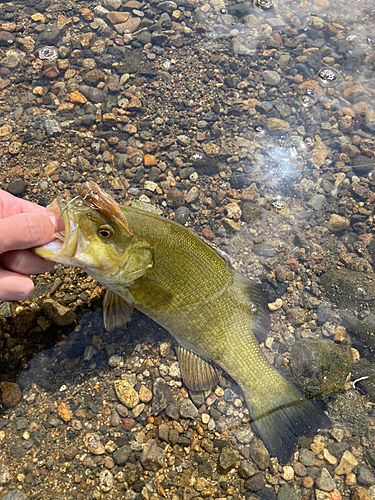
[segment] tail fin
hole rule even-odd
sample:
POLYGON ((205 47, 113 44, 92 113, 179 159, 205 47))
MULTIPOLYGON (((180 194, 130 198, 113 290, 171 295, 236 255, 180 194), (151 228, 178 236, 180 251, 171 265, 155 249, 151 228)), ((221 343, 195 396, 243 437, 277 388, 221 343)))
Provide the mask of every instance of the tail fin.
POLYGON ((316 406, 312 401, 308 399, 292 384, 284 379, 285 383, 285 391, 280 391, 275 406, 271 409, 255 413, 253 417, 253 422, 263 442, 272 455, 276 456, 282 464, 285 464, 290 458, 295 449, 296 444, 299 436, 302 435, 315 432, 318 428, 323 428, 330 425, 330 420, 321 409, 316 406))

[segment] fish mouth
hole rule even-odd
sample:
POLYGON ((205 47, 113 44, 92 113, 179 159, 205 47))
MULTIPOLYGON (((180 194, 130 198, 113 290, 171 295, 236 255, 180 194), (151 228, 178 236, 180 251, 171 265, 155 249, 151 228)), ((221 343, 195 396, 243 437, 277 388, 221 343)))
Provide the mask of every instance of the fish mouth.
POLYGON ((45 245, 33 249, 34 253, 48 260, 64 264, 74 265, 75 257, 78 246, 78 225, 72 205, 74 202, 78 202, 84 203, 84 201, 79 195, 68 202, 61 197, 57 197, 46 209, 59 215, 56 231, 54 235, 55 239, 45 245), (63 221, 64 229, 59 229, 63 221))

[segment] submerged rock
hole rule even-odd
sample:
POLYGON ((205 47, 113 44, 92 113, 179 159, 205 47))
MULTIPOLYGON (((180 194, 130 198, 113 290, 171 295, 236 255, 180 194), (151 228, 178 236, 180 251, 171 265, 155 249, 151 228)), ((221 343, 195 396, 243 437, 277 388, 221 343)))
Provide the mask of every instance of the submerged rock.
POLYGON ((290 365, 292 372, 298 383, 308 395, 312 397, 318 394, 331 392, 336 390, 343 389, 346 378, 350 368, 350 359, 348 351, 343 347, 330 340, 314 339, 302 339, 295 342, 291 348, 291 354, 290 365))
POLYGON ((354 390, 350 390, 344 393, 339 393, 331 397, 331 399, 327 405, 328 413, 333 423, 335 423, 340 427, 344 427, 357 436, 367 436, 369 428, 368 419, 368 415, 363 406, 361 398, 358 392, 354 390))

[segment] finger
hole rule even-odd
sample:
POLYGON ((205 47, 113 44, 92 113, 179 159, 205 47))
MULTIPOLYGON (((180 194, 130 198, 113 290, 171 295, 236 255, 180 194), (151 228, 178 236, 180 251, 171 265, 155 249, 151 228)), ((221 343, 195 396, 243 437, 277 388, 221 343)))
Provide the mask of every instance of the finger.
POLYGON ((32 292, 34 288, 34 285, 32 281, 29 277, 8 271, 9 270, 0 270, 0 300, 25 300, 32 292))
POLYGON ((44 213, 47 211, 46 208, 36 204, 16 197, 0 189, 0 217, 2 218, 9 217, 21 213, 44 213))
POLYGON ((49 212, 43 214, 20 214, 5 218, 0 220, 0 254, 9 251, 31 248, 35 246, 46 244, 54 239, 56 215, 49 212))
POLYGON ((41 258, 27 250, 17 250, 13 251, 7 252, 1 255, 0 258, 2 266, 11 271, 23 274, 36 274, 43 273, 49 271, 54 268, 54 263, 45 260, 41 258))

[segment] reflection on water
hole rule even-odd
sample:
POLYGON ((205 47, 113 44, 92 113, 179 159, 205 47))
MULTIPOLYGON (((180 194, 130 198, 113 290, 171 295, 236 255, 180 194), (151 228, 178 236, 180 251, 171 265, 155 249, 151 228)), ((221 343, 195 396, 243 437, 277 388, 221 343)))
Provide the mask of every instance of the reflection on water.
POLYGON ((188 391, 183 382, 170 335, 138 312, 128 327, 111 333, 104 331, 100 311, 94 312, 102 296, 102 287, 81 273, 59 265, 52 274, 36 278, 37 289, 28 303, 1 303, 0 372, 2 399, 0 426, 0 498, 19 488, 19 498, 237 498, 282 499, 351 497, 366 500, 374 495, 374 287, 373 283, 374 127, 374 2, 340 2, 324 0, 238 2, 185 0, 157 2, 107 0, 97 3, 26 2, 0 3, 0 130, 1 186, 13 194, 44 204, 66 190, 73 196, 77 185, 91 177, 119 201, 160 213, 188 226, 228 255, 232 265, 260 283, 271 314, 271 328, 261 347, 268 361, 295 383, 329 415, 333 426, 302 438, 289 464, 281 466, 258 438, 239 386, 220 373, 218 386, 205 393, 188 391), (72 319, 61 325, 64 313, 72 319))

